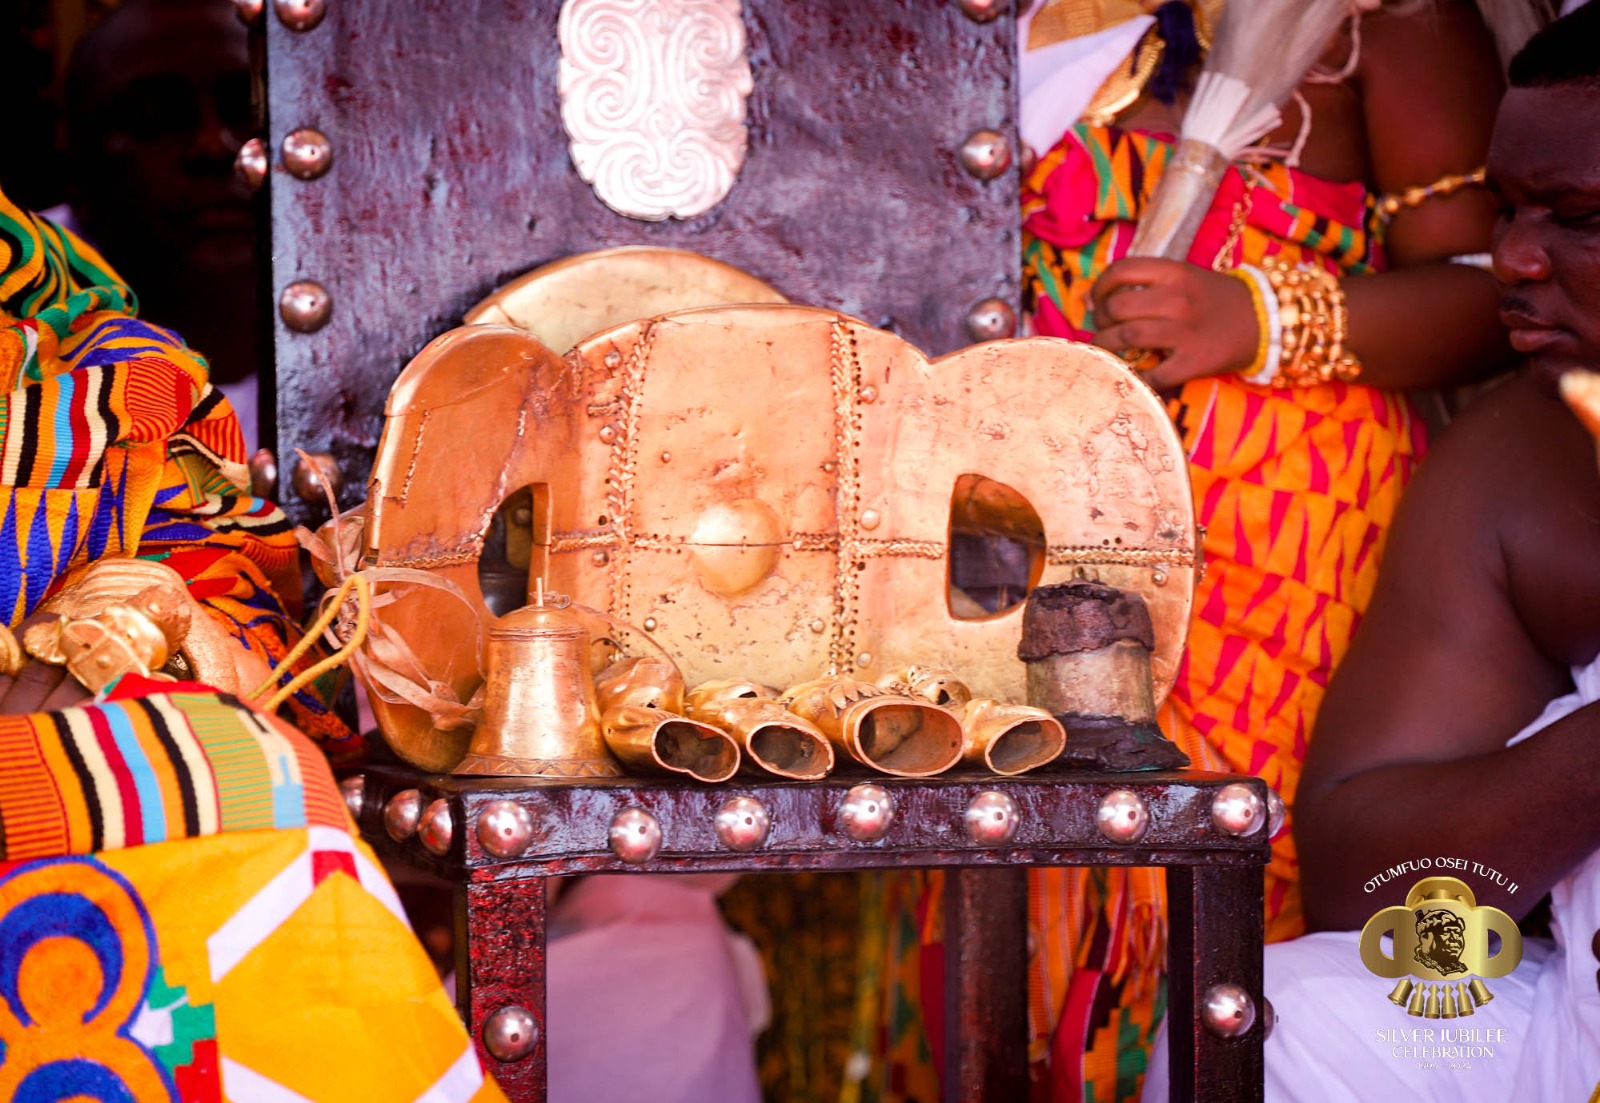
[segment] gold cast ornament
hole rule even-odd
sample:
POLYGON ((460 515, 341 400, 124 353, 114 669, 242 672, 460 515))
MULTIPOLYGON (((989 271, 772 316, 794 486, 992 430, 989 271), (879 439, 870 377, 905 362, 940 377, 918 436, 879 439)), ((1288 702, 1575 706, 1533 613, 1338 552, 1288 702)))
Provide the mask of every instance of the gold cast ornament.
POLYGON ((178 573, 160 562, 140 559, 107 559, 92 564, 38 610, 49 617, 34 624, 24 632, 23 647, 39 661, 65 666, 85 687, 96 693, 126 673, 159 676, 162 670, 246 698, 272 671, 263 658, 246 650, 192 598, 178 573))
MULTIPOLYGON (((991 342, 931 362, 896 336, 826 310, 766 304, 698 310, 630 323, 586 339, 563 358, 525 333, 489 324, 454 330, 426 347, 395 382, 369 490, 361 556, 374 566, 410 569, 447 581, 465 597, 412 589, 384 610, 384 620, 410 645, 421 672, 466 702, 481 685, 476 649, 487 622, 476 567, 491 520, 507 495, 531 487, 531 574, 619 620, 640 625, 676 659, 690 685, 733 677, 790 686, 828 670, 870 680, 887 671, 878 656, 914 657, 922 665, 960 670, 976 696, 1022 700, 1025 675, 1014 654, 1021 609, 977 619, 956 619, 948 609, 948 540, 955 487, 974 473, 1011 489, 1036 510, 1045 539, 1038 583, 1088 576, 1144 596, 1157 630, 1152 664, 1158 701, 1172 685, 1192 602, 1196 531, 1186 464, 1175 431, 1156 397, 1119 362, 1100 350, 1044 337, 991 342), (745 384, 728 388, 730 364, 745 384)), ((438 735, 425 709, 379 700, 374 707, 384 732, 402 758, 438 735)))

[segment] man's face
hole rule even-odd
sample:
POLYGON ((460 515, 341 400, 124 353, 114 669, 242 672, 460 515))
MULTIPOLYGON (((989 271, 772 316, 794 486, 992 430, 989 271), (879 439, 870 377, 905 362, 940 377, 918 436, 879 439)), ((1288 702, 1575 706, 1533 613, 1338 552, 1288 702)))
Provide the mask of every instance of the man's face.
POLYGON ((227 4, 134 4, 113 16, 105 28, 108 45, 88 94, 98 147, 79 151, 88 166, 83 182, 90 233, 108 244, 113 240, 136 241, 198 271, 225 271, 251 264, 253 224, 247 199, 232 170, 234 156, 250 126, 248 56, 245 32, 227 4))
POLYGON ((1494 272, 1504 286, 1500 315, 1511 332, 1511 343, 1537 373, 1550 379, 1573 367, 1600 368, 1600 88, 1571 84, 1542 88, 1509 89, 1499 111, 1488 158, 1488 178, 1505 203, 1494 234, 1494 272))

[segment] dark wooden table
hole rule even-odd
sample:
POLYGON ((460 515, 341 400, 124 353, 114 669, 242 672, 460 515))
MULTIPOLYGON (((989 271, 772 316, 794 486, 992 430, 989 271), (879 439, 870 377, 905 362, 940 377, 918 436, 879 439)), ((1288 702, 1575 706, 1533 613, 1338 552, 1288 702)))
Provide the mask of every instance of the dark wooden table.
POLYGON ((1209 1028, 1203 1006, 1216 985, 1238 985, 1257 1009, 1262 1007, 1263 875, 1269 851, 1267 825, 1239 838, 1220 830, 1212 804, 1222 787, 1243 782, 1265 803, 1267 787, 1257 779, 1198 772, 1123 774, 1034 774, 1015 779, 955 773, 931 780, 839 775, 818 784, 743 778, 718 787, 636 777, 564 783, 434 776, 396 767, 375 767, 344 782, 363 834, 379 851, 432 872, 456 885, 458 1004, 484 1063, 515 1103, 543 1103, 546 1097, 545 1006, 546 878, 583 873, 783 872, 791 870, 948 869, 945 1099, 962 1103, 1011 1103, 1026 1099, 1026 867, 1058 865, 1165 866, 1170 907, 1169 1005, 1172 1100, 1261 1100, 1264 1015, 1234 1038, 1209 1028), (878 785, 893 802, 893 819, 880 839, 854 838, 840 808, 857 785, 878 785), (1119 845, 1100 830, 1096 819, 1103 800, 1116 789, 1138 794, 1149 813, 1149 828, 1135 843, 1119 845), (628 814, 631 833, 652 822, 629 810, 645 810, 661 830, 658 854, 629 862, 612 850, 611 829, 618 814, 628 814), (766 812, 771 827, 750 850, 736 850, 718 833, 717 815, 735 798, 751 798, 724 827, 751 833, 750 813, 766 812), (496 858, 484 841, 508 851, 507 823, 528 839, 520 855, 496 858), (972 816, 979 828, 1015 825, 1009 840, 983 843, 973 838, 972 816), (511 1042, 505 1024, 532 1024, 511 1042))

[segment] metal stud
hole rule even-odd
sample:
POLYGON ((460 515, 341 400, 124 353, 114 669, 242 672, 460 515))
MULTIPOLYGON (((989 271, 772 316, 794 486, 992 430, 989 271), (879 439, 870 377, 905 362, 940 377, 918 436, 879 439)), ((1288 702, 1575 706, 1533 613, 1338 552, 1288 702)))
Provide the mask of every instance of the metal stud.
POLYGON ((242 144, 236 156, 234 167, 237 176, 251 192, 257 190, 265 180, 270 167, 265 143, 259 137, 251 138, 242 144))
POLYGON ((248 465, 251 477, 251 489, 256 496, 271 499, 276 499, 278 480, 278 468, 275 456, 272 451, 264 448, 258 450, 251 458, 248 465))
POLYGON ((431 802, 423 813, 418 828, 418 836, 422 844, 430 853, 442 857, 449 851, 453 836, 453 821, 448 800, 444 798, 438 798, 431 802))
POLYGON ((359 821, 364 801, 365 780, 363 775, 358 774, 347 777, 340 782, 340 788, 344 803, 352 819, 359 821))
POLYGON ((335 497, 342 485, 342 473, 335 458, 330 453, 308 453, 295 469, 291 482, 297 497, 306 502, 316 504, 325 502, 326 496, 323 490, 323 479, 327 478, 335 497))
POLYGON ((770 828, 770 816, 766 808, 759 800, 749 797, 736 797, 726 802, 716 814, 714 824, 718 839, 731 850, 745 852, 756 850, 765 844, 770 828))
POLYGON ((839 807, 838 820, 846 835, 859 842, 876 842, 886 837, 895 817, 895 804, 891 793, 881 786, 864 782, 849 789, 839 807))
POLYGON ((1231 983, 1223 983, 1212 986, 1206 993, 1202 1008, 1202 1020, 1207 1029, 1217 1036, 1223 1038, 1237 1038, 1248 1032, 1256 1020, 1256 1008, 1250 996, 1241 986, 1231 983))
POLYGON ((881 516, 878 511, 871 509, 867 509, 862 512, 860 519, 860 524, 862 528, 870 531, 877 528, 881 522, 881 516))
POLYGON ((313 280, 297 280, 286 285, 280 295, 279 302, 280 316, 288 328, 300 333, 311 333, 323 328, 331 315, 332 304, 331 296, 324 286, 313 280))
POLYGON ((1276 839, 1283 828, 1286 820, 1287 812, 1286 804, 1282 797, 1275 788, 1269 786, 1267 790, 1268 832, 1269 839, 1276 839))
POLYGON ((1011 167, 1013 160, 1012 148, 1006 136, 998 130, 984 128, 972 132, 963 142, 958 153, 963 169, 977 179, 987 181, 1002 175, 1011 167))
POLYGON ((1168 575, 1165 569, 1159 568, 1155 568, 1152 572, 1152 581, 1155 586, 1164 586, 1168 580, 1168 575))
POLYGON ((1108 839, 1119 844, 1132 844, 1138 842, 1147 832, 1151 819, 1148 805, 1140 795, 1130 790, 1120 789, 1108 793, 1101 803, 1097 812, 1097 826, 1101 834, 1108 839))
POLYGON ((501 1062, 512 1062, 522 1060, 532 1053, 538 1041, 539 1029, 532 1012, 520 1005, 509 1005, 498 1009, 486 1018, 482 1030, 485 1047, 491 1055, 501 1062))
POLYGON ((860 668, 864 669, 870 667, 874 660, 874 656, 868 652, 862 652, 856 656, 856 665, 860 668))
POLYGON ((332 150, 330 140, 320 131, 311 127, 301 127, 290 132, 283 140, 281 147, 282 162, 289 174, 301 180, 312 180, 322 176, 331 168, 332 150))
POLYGON ((990 298, 980 301, 971 308, 965 318, 965 328, 972 340, 978 342, 1001 339, 1012 336, 1016 330, 1017 321, 1015 311, 1009 303, 999 298, 990 298))
POLYGON ((509 859, 519 857, 527 848, 533 839, 535 828, 532 816, 524 806, 514 800, 500 799, 485 804, 478 816, 476 831, 479 842, 485 852, 494 858, 509 859))
POLYGON ((261 17, 264 7, 264 0, 232 0, 239 21, 249 26, 261 17))
POLYGON ((416 789, 407 789, 393 795, 386 804, 384 812, 385 829, 391 838, 398 842, 402 842, 414 835, 421 817, 422 809, 420 792, 416 789))
POLYGON ((990 22, 1007 9, 1010 0, 959 0, 960 7, 965 15, 974 22, 983 23, 990 22))
POLYGON ((1276 1024, 1278 1017, 1274 1007, 1268 998, 1263 997, 1261 1018, 1263 1027, 1263 1041, 1269 1039, 1276 1024))
POLYGON ((809 627, 812 632, 816 634, 820 634, 824 632, 826 628, 826 623, 820 618, 814 618, 809 623, 809 627))
POLYGON ((970 838, 980 845, 1000 845, 1008 842, 1015 836, 1020 820, 1020 812, 1014 798, 995 789, 978 794, 969 804, 964 815, 965 828, 970 838))
POLYGON ((1255 833, 1266 821, 1267 817, 1266 804, 1251 786, 1242 782, 1236 782, 1222 787, 1216 791, 1212 805, 1212 820, 1218 830, 1238 838, 1255 833))
POLYGON ((876 387, 870 384, 861 387, 858 396, 861 403, 869 405, 875 403, 878 397, 878 392, 876 387))
POLYGON ((274 8, 281 23, 291 31, 302 32, 314 29, 322 20, 326 13, 326 0, 274 0, 274 8))
POLYGON ((656 618, 652 617, 646 617, 643 622, 643 627, 645 631, 652 632, 656 630, 658 626, 658 622, 656 618))
POLYGON ((601 442, 608 445, 615 443, 618 437, 618 431, 614 425, 607 424, 600 429, 598 435, 601 442))
POLYGON ((670 451, 663 451, 660 455, 660 463, 667 464, 671 462, 672 458, 670 451))
POLYGON ((656 856, 662 844, 663 836, 659 821, 650 813, 642 808, 630 807, 618 813, 612 820, 609 830, 609 843, 612 850, 620 859, 631 864, 643 864, 656 856))
POLYGON ((609 554, 603 550, 598 550, 592 553, 591 558, 593 563, 598 566, 603 566, 609 563, 609 554))

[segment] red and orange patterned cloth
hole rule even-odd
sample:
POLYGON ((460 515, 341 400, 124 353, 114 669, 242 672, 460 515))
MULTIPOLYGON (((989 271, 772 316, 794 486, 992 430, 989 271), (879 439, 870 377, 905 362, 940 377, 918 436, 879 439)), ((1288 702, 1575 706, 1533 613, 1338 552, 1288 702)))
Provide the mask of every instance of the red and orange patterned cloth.
MULTIPOLYGON (((1354 383, 1277 391, 1225 375, 1191 381, 1167 401, 1190 461, 1206 569, 1197 589, 1188 647, 1160 722, 1199 767, 1260 775, 1292 804, 1311 728, 1332 670, 1342 657, 1372 593, 1387 526, 1423 448, 1422 426, 1404 397, 1354 383)), ((1032 1057, 1043 1098, 1098 1103, 1137 1098, 1151 1039, 1165 1009, 1166 908, 1161 870, 1117 867, 1043 869, 1030 873, 1032 1057)), ((1035 164, 1024 181, 1024 299, 1038 333, 1083 341, 1092 337, 1091 287, 1109 264, 1124 255, 1173 145, 1157 135, 1079 124, 1035 164)), ((1360 184, 1332 184, 1277 163, 1238 166, 1228 172, 1188 259, 1205 267, 1228 267, 1274 255, 1342 274, 1370 273, 1384 267, 1369 196, 1360 184)), ((855 1096, 866 1103, 936 1097, 942 940, 937 874, 924 890, 909 878, 891 879, 881 920, 888 942, 876 1038, 861 1038, 863 1050, 883 1060, 855 1096)), ((1303 931, 1294 845, 1287 833, 1277 840, 1266 877, 1267 938, 1275 942, 1303 931)))
MULTIPOLYGON (((1163 728, 1202 767, 1260 775, 1292 805, 1313 722, 1332 671, 1344 654, 1373 590, 1386 529, 1423 448, 1422 427, 1404 396, 1344 382, 1283 391, 1252 385, 1231 374, 1192 380, 1167 401, 1190 461, 1207 571, 1197 589, 1189 645, 1161 718, 1163 728)), ((1032 994, 1036 1057, 1049 1047, 1055 1099, 1119 1100, 1136 1094, 1149 1037, 1163 1010, 1165 907, 1158 870, 1046 870, 1033 874, 1031 907, 1039 938, 1032 994)), ((1146 134, 1079 125, 1037 163, 1024 184, 1025 295, 1039 333, 1086 341, 1094 328, 1087 293, 1107 264, 1126 253, 1138 219, 1173 148, 1169 141, 1146 134)), ((1238 166, 1228 172, 1188 259, 1199 266, 1224 268, 1274 255, 1341 274, 1370 273, 1384 266, 1367 193, 1361 185, 1328 183, 1278 163, 1238 166)), ((1294 843, 1287 832, 1276 841, 1265 888, 1269 942, 1303 932, 1294 843)))

